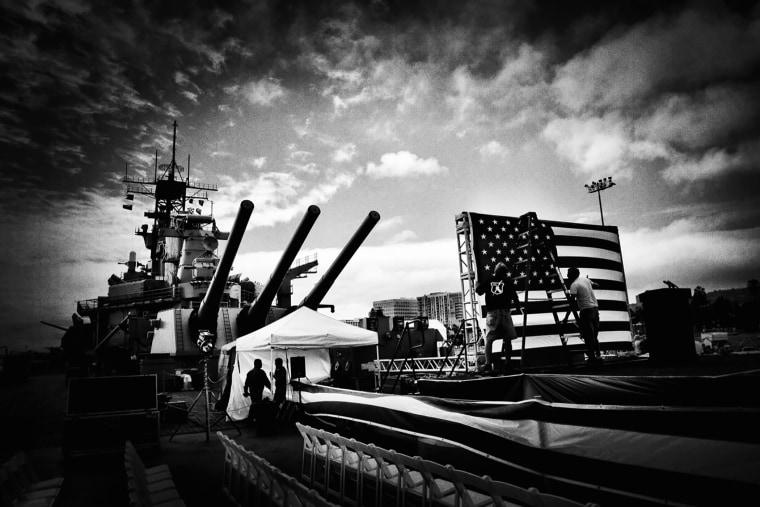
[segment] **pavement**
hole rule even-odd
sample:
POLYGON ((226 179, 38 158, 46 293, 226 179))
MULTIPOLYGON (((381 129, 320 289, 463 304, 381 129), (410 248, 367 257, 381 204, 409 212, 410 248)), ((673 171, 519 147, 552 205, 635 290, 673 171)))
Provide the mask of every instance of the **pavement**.
MULTIPOLYGON (((64 485, 55 507, 127 506, 126 478, 123 466, 123 452, 107 451, 65 456, 63 449, 63 430, 66 411, 66 382, 62 373, 45 373, 0 385, 0 411, 5 429, 0 440, 0 461, 4 461, 19 449, 25 451, 41 479, 52 477, 64 477, 64 485)), ((223 421, 209 428, 208 438, 205 430, 203 404, 199 401, 189 415, 202 424, 161 424, 158 442, 137 448, 147 467, 163 463, 170 467, 176 488, 188 507, 231 505, 222 492, 224 449, 216 434, 218 430, 292 476, 300 476, 302 440, 293 422, 278 425, 272 433, 262 434, 251 424, 244 422, 233 423, 223 421)), ((187 399, 189 407, 199 391, 171 392, 173 399, 187 399)))

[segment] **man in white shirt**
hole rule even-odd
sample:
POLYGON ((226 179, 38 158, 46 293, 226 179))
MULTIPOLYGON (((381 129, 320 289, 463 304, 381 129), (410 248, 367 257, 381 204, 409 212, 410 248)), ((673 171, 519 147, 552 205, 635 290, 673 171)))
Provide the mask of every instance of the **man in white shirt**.
POLYGON ((578 324, 581 336, 586 345, 588 358, 592 362, 600 360, 601 354, 598 340, 599 324, 599 317, 598 304, 593 289, 598 286, 596 283, 587 278, 580 278, 580 271, 574 267, 570 267, 567 274, 569 286, 569 292, 573 297, 579 312, 579 319, 578 324))

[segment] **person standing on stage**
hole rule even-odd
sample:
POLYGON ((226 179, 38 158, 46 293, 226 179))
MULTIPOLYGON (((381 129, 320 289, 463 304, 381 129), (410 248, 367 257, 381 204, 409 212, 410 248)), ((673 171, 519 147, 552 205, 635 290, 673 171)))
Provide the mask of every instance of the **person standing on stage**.
POLYGON ((599 323, 599 318, 598 303, 593 289, 599 286, 588 278, 580 278, 580 271, 575 266, 568 269, 567 275, 569 286, 569 292, 579 311, 579 318, 578 325, 581 337, 585 342, 589 361, 594 362, 601 360, 600 346, 598 341, 599 323))
POLYGON ((254 360, 254 367, 247 373, 244 385, 244 391, 243 395, 246 397, 250 396, 252 403, 257 403, 262 401, 263 392, 264 386, 271 390, 271 384, 266 374, 262 369, 262 361, 258 358, 254 360))
POLYGON ((492 343, 498 339, 502 339, 502 352, 505 356, 504 372, 510 373, 511 341, 517 337, 510 311, 513 303, 516 309, 520 312, 520 305, 518 296, 513 286, 513 282, 507 273, 507 265, 503 262, 498 262, 492 275, 477 284, 476 293, 480 295, 485 294, 486 308, 486 323, 487 333, 485 343, 485 368, 495 370, 492 357, 492 343))
POLYGON ((285 401, 287 385, 287 371, 284 367, 282 358, 277 357, 275 360, 274 381, 275 389, 273 401, 278 405, 285 401))

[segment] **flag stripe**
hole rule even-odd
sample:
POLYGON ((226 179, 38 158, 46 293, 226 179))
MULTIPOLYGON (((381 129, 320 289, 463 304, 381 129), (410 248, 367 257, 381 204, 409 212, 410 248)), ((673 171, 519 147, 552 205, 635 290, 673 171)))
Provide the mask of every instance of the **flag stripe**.
MULTIPOLYGON (((557 304, 556 300, 554 303, 547 300, 542 300, 538 301, 529 301, 527 307, 529 315, 539 313, 551 313, 551 308, 553 304, 557 304)), ((606 310, 623 311, 628 311, 628 304, 624 301, 620 301, 603 299, 598 301, 600 311, 606 310)), ((561 302, 565 303, 564 297, 562 297, 561 302)), ((564 316, 565 310, 561 310, 561 312, 564 316)))
POLYGON ((589 247, 607 250, 619 253, 621 253, 621 249, 619 243, 613 241, 606 238, 599 238, 566 236, 560 234, 555 231, 555 241, 558 246, 572 247, 571 246, 589 247))
MULTIPOLYGON (((548 311, 544 313, 528 314, 528 325, 529 331, 533 326, 544 325, 549 325, 554 326, 553 315, 548 311)), ((600 310, 600 322, 624 321, 626 318, 626 311, 617 310, 613 308, 608 310, 600 310)), ((512 316, 516 329, 520 329, 523 321, 523 314, 513 314, 512 316)), ((563 331, 577 333, 578 329, 575 325, 574 319, 570 316, 567 326, 570 326, 563 331)), ((566 311, 558 312, 560 320, 564 318, 566 311)), ((556 339, 557 332, 554 329, 554 334, 556 339)), ((521 336, 521 330, 517 333, 521 336)))
POLYGON ((584 268, 591 268, 606 269, 618 271, 622 271, 623 267, 622 262, 605 259, 601 259, 597 257, 585 256, 568 256, 560 255, 558 262, 559 268, 567 268, 571 267, 584 268))
POLYGON ((595 248, 584 246, 562 246, 563 258, 573 257, 596 258, 614 262, 621 263, 622 259, 620 252, 618 252, 606 249, 595 248))
MULTIPOLYGON (((582 276, 587 276, 597 284, 596 293, 600 311, 600 327, 599 340, 603 348, 631 348, 631 339, 627 292, 620 241, 617 227, 553 221, 539 221, 535 220, 536 241, 545 242, 540 257, 534 254, 531 260, 531 284, 528 296, 528 312, 526 334, 526 348, 559 346, 559 333, 552 314, 552 304, 547 301, 546 290, 558 282, 550 276, 556 269, 545 257, 545 251, 552 246, 556 249, 556 264, 563 272, 570 267, 579 267, 582 276)), ((475 268, 478 278, 488 276, 497 262, 506 261, 511 277, 526 272, 526 265, 516 261, 528 259, 527 252, 521 248, 527 241, 519 235, 526 222, 514 217, 468 213, 475 268)), ((522 337, 522 315, 516 313, 513 317, 518 336, 522 337)), ((523 302, 525 278, 516 280, 515 288, 523 302)), ((577 334, 577 327, 572 324, 574 320, 571 315, 570 324, 562 332, 577 334)), ((554 300, 565 300, 562 291, 551 294, 554 300)), ((566 309, 558 311, 560 319, 564 317, 566 309)))

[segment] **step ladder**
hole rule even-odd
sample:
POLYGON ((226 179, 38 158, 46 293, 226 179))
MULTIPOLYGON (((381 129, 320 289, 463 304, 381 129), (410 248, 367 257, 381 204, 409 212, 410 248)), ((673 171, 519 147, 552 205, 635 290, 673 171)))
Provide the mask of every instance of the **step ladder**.
POLYGON ((534 265, 539 263, 539 255, 550 265, 553 272, 548 275, 549 285, 545 289, 547 300, 549 304, 561 343, 569 364, 572 363, 570 352, 567 346, 568 337, 564 329, 571 313, 577 323, 579 318, 576 306, 573 302, 573 298, 565 284, 557 262, 553 239, 543 238, 537 231, 542 227, 535 212, 529 212, 519 217, 519 225, 520 231, 518 235, 523 241, 517 248, 518 254, 518 260, 513 263, 514 269, 519 270, 519 274, 511 278, 523 283, 524 297, 521 360, 521 367, 524 367, 524 354, 527 332, 527 319, 529 311, 528 298, 531 281, 537 274, 534 270, 534 265), (564 299, 555 299, 553 295, 564 294, 564 299), (564 318, 560 319, 559 312, 566 311, 564 318))

